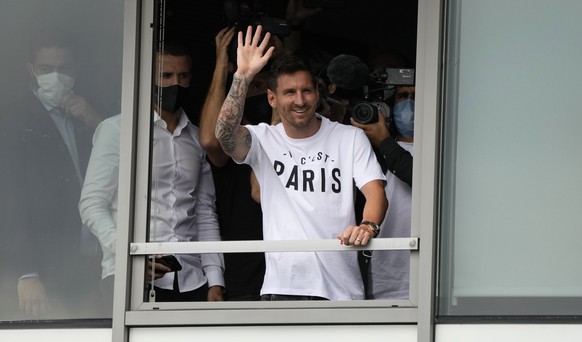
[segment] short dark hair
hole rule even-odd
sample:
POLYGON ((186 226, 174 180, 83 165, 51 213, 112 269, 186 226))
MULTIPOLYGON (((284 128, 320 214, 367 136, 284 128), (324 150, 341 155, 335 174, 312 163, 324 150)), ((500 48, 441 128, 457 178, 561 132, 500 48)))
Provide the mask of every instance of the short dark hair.
POLYGON ((334 56, 325 50, 313 47, 308 47, 304 48, 299 48, 292 53, 304 59, 311 69, 313 73, 318 79, 322 79, 327 87, 330 83, 329 77, 327 75, 327 68, 330 62, 334 56))
POLYGON ((29 42, 29 50, 28 55, 29 61, 34 62, 40 49, 45 48, 57 48, 70 50, 70 51, 75 59, 77 47, 70 33, 65 31, 53 29, 45 29, 33 35, 29 42))
POLYGON ((180 42, 176 41, 164 41, 159 43, 158 52, 162 54, 174 56, 185 56, 183 55, 191 56, 190 50, 188 49, 186 45, 180 42))
POLYGON ((311 69, 305 61, 305 60, 298 56, 286 54, 283 54, 273 59, 270 69, 269 75, 268 88, 272 91, 276 91, 278 78, 282 75, 289 74, 302 71, 306 72, 310 75, 312 82, 313 86, 317 89, 317 81, 311 69))

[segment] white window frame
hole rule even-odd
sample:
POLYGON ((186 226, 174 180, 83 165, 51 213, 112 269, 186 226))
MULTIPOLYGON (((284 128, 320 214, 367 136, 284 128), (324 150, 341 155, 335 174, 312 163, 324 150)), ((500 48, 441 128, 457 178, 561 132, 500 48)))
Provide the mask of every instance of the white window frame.
MULTIPOLYGON (((431 341, 433 334, 433 312, 435 261, 435 203, 438 149, 438 121, 440 78, 441 21, 443 4, 442 0, 419 0, 419 14, 417 40, 416 86, 416 111, 424 114, 416 116, 415 153, 411 237, 403 243, 420 242, 421 247, 411 253, 410 301, 379 300, 306 302, 253 302, 173 303, 149 303, 143 299, 145 272, 145 254, 166 251, 174 252, 183 247, 158 243, 148 244, 146 234, 148 211, 150 124, 151 74, 153 31, 149 24, 153 22, 154 0, 125 0, 123 77, 122 84, 122 109, 119 193, 118 232, 113 320, 113 339, 117 341, 129 340, 129 328, 143 326, 207 325, 330 324, 388 324, 403 323, 419 325, 418 341, 431 341)), ((337 241, 324 240, 307 242, 287 241, 259 241, 261 250, 339 250, 337 241)), ((256 245, 250 246, 242 242, 224 243, 191 243, 193 248, 209 247, 208 252, 255 251, 256 245)), ((379 239, 371 244, 373 248, 388 249, 394 246, 392 239, 379 239)))

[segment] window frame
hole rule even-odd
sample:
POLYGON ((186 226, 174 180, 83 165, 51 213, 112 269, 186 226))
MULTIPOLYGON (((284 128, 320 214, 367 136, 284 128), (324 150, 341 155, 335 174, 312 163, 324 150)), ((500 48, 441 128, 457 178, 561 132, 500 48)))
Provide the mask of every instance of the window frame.
MULTIPOLYGON (((411 236, 422 240, 422 247, 411 253, 410 299, 406 301, 378 300, 316 302, 271 302, 155 303, 147 303, 143 298, 145 271, 145 258, 138 250, 147 241, 146 231, 148 214, 150 123, 150 115, 151 97, 151 73, 153 42, 154 0, 125 0, 122 123, 120 160, 118 232, 113 322, 113 340, 127 340, 130 327, 146 326, 207 325, 330 324, 419 324, 419 340, 429 341, 433 335, 433 310, 435 262, 435 210, 436 176, 438 152, 438 114, 440 79, 440 54, 442 1, 418 0, 417 64, 416 73, 416 108, 424 114, 416 119, 414 179, 411 236)), ((288 241, 288 245, 299 250, 305 247, 302 243, 288 241)), ((317 248, 325 249, 329 241, 315 241, 317 248)), ((237 250, 248 248, 240 242, 233 245, 237 250)), ((225 245, 214 252, 225 252, 230 248, 225 245)), ((156 248, 165 249, 164 244, 155 242, 156 248)))

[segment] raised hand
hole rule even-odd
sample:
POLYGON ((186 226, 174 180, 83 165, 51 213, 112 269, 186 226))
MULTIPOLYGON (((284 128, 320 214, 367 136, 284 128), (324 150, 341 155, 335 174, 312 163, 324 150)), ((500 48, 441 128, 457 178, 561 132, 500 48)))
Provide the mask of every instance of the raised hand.
POLYGON ((265 66, 272 55, 275 48, 272 46, 265 51, 268 45, 271 35, 268 31, 262 39, 261 38, 263 27, 258 25, 253 35, 252 26, 249 26, 244 37, 242 31, 238 33, 237 64, 237 69, 236 74, 243 76, 252 78, 257 73, 265 66))
POLYGON ((233 37, 234 37, 235 30, 234 26, 229 28, 227 27, 219 31, 215 37, 216 53, 216 67, 222 67, 228 70, 230 63, 235 61, 229 61, 228 56, 228 47, 233 37))

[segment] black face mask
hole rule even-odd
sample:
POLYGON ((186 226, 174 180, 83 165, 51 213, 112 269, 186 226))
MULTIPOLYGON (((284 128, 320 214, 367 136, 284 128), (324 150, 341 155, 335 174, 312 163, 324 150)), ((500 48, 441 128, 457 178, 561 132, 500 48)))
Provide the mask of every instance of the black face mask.
POLYGON ((183 87, 177 84, 170 86, 166 87, 154 86, 154 97, 155 102, 161 101, 161 108, 165 111, 172 113, 175 113, 182 105, 187 95, 187 87, 183 87))
POLYGON ((267 93, 263 93, 265 94, 256 95, 245 99, 245 104, 243 114, 244 116, 250 123, 255 125, 261 123, 261 122, 269 124, 271 122, 272 112, 272 108, 268 101, 267 93))

